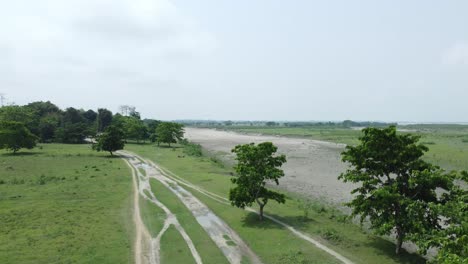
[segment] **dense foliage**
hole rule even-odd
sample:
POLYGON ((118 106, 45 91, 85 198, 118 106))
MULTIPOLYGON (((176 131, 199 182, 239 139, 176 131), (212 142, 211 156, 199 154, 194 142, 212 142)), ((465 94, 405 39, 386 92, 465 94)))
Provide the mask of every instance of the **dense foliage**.
POLYGON ((260 219, 263 219, 263 210, 268 201, 271 199, 281 203, 285 203, 285 195, 265 188, 268 181, 279 184, 279 178, 284 177, 284 172, 280 168, 286 161, 285 155, 275 155, 277 148, 270 142, 265 142, 257 145, 253 144, 237 145, 232 151, 236 155, 237 165, 234 167, 238 176, 231 179, 236 186, 230 189, 229 195, 229 199, 232 205, 242 208, 246 206, 251 206, 254 201, 260 206, 260 219))
POLYGON ((162 122, 156 127, 155 132, 152 137, 153 137, 155 141, 159 144, 162 143, 166 143, 170 146, 171 143, 176 143, 179 141, 183 138, 184 132, 183 125, 177 123, 169 122, 162 122))
POLYGON ((438 249, 438 253, 436 257, 436 262, 445 264, 460 263, 468 263, 468 193, 467 188, 468 172, 464 171, 460 172, 452 172, 451 175, 455 180, 449 191, 442 193, 441 202, 437 203, 429 203, 428 206, 438 214, 443 227, 438 229, 427 230, 426 232, 414 236, 414 240, 420 248, 422 253, 426 253, 427 249, 433 247, 438 249))
POLYGON ((397 134, 395 126, 391 126, 385 129, 367 128, 363 130, 363 135, 360 139, 360 144, 356 146, 348 146, 342 154, 343 160, 352 166, 338 178, 346 182, 359 183, 358 187, 352 191, 354 198, 348 205, 353 209, 353 215, 359 215, 362 221, 368 219, 373 230, 378 234, 385 235, 395 234, 397 239, 396 248, 396 254, 400 253, 403 241, 421 242, 421 235, 443 230, 441 223, 441 210, 437 209, 446 207, 449 195, 454 188, 454 174, 445 172, 439 168, 428 163, 422 159, 424 153, 428 150, 426 146, 418 143, 419 137, 409 134, 397 134), (440 191, 444 190, 445 195, 438 195, 436 189, 440 191))
POLYGON ((118 126, 109 125, 103 133, 98 136, 96 144, 93 144, 93 149, 97 150, 98 151, 108 151, 112 156, 115 151, 123 149, 125 144, 124 141, 124 133, 118 126))
MULTIPOLYGON (((15 105, 0 107, 0 122, 17 122, 23 124, 28 131, 37 137, 40 142, 44 143, 53 142, 79 144, 91 139, 96 138, 107 129, 110 125, 117 126, 123 133, 123 138, 126 140, 145 141, 150 139, 150 134, 154 139, 157 137, 156 128, 161 122, 157 120, 148 119, 140 120, 140 114, 136 112, 134 107, 126 106, 130 109, 125 116, 118 113, 114 115, 111 111, 100 107, 98 111, 78 109, 71 107, 62 110, 51 102, 46 102, 35 102, 22 106, 15 105)), ((180 139, 180 133, 176 133, 177 139, 180 139)), ((175 123, 174 127, 181 126, 175 123)))
POLYGON ((36 144, 38 138, 29 131, 23 123, 12 121, 0 121, 0 149, 5 149, 13 151, 15 153, 22 148, 32 149, 36 144))

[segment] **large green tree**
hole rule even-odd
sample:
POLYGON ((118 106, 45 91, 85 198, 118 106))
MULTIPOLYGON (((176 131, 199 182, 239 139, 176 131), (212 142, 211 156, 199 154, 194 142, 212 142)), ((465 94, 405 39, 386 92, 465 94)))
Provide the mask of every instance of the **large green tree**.
POLYGON ((107 126, 111 125, 113 117, 112 112, 106 109, 102 108, 100 108, 99 110, 98 108, 97 124, 97 128, 98 132, 103 132, 106 128, 107 126))
POLYGON ((33 111, 35 120, 34 125, 30 131, 40 137, 40 142, 50 142, 55 137, 57 128, 59 127, 60 119, 61 121, 62 111, 57 106, 49 101, 45 102, 40 101, 36 102, 32 102, 25 106, 27 108, 33 111))
POLYGON ((59 113, 50 113, 39 119, 40 120, 38 130, 39 130, 39 134, 41 142, 49 142, 53 140, 56 136, 57 128, 59 127, 61 116, 59 113))
POLYGON ((127 140, 136 140, 137 142, 148 139, 149 135, 147 125, 141 120, 135 117, 131 116, 124 116, 120 114, 117 114, 113 116, 112 125, 116 126, 122 129, 124 133, 124 138, 127 140))
POLYGON ((66 143, 82 143, 87 136, 90 136, 90 132, 86 120, 83 116, 83 112, 74 108, 68 107, 64 112, 61 118, 60 126, 57 130, 56 134, 56 138, 59 142, 66 143))
POLYGON ((158 144, 162 143, 166 143, 170 145, 172 143, 177 143, 177 141, 182 139, 184 134, 183 125, 177 123, 169 122, 161 122, 157 127, 155 131, 156 137, 156 141, 158 144))
POLYGON ((265 187, 268 182, 279 184, 279 179, 284 176, 284 172, 280 168, 286 161, 285 155, 275 155, 277 147, 270 142, 265 142, 257 145, 253 144, 238 145, 231 151, 236 154, 237 165, 234 167, 238 176, 230 179, 236 186, 230 189, 229 195, 229 199, 232 205, 237 207, 244 208, 251 205, 255 201, 259 206, 259 211, 260 219, 263 220, 263 210, 270 199, 281 203, 285 203, 285 195, 271 190, 265 187))
POLYGON ((31 148, 35 147, 38 139, 35 135, 30 132, 23 123, 12 121, 0 121, 0 149, 5 149, 13 151, 15 153, 22 148, 33 149, 31 148))
POLYGON ((112 126, 108 126, 104 132, 98 136, 97 141, 93 146, 93 150, 94 149, 98 151, 108 151, 112 156, 114 151, 120 150, 124 148, 124 133, 121 128, 111 125, 112 126))
POLYGON ((467 188, 468 184, 468 172, 465 171, 459 172, 454 171, 449 174, 454 180, 448 191, 440 192, 440 198, 438 202, 432 202, 424 207, 429 208, 437 213, 442 224, 442 228, 427 230, 423 233, 415 235, 415 241, 422 253, 426 253, 427 249, 432 247, 438 249, 436 259, 437 263, 450 264, 464 264, 468 263, 468 192, 467 188))
POLYGON ((0 121, 10 121, 23 123, 31 132, 33 132, 37 131, 38 121, 39 120, 35 118, 34 112, 33 110, 27 107, 23 106, 12 105, 10 106, 6 106, 0 107, 0 121))
POLYGON ((402 243, 409 240, 415 235, 423 233, 428 230, 440 229, 437 211, 427 208, 428 203, 438 203, 438 198, 435 191, 438 188, 449 190, 452 179, 436 167, 426 162, 422 158, 428 147, 418 143, 419 136, 397 133, 395 125, 384 129, 372 128, 365 128, 357 146, 347 146, 342 155, 342 160, 350 165, 349 169, 338 178, 346 182, 351 182, 359 185, 352 192, 354 199, 346 205, 351 206, 353 215, 359 215, 362 221, 369 219, 372 228, 378 234, 385 235, 396 234, 396 251, 398 255, 401 251, 402 243))

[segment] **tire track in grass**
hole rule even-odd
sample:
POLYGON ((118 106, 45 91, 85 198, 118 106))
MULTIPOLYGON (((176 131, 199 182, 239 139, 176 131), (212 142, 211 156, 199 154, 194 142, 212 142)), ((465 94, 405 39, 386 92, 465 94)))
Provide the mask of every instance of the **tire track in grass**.
POLYGON ((134 189, 134 205, 133 220, 135 224, 135 230, 136 236, 134 244, 134 258, 136 264, 146 264, 144 263, 156 264, 156 262, 152 261, 150 256, 152 255, 150 246, 151 242, 151 237, 143 222, 141 218, 139 204, 139 193, 137 181, 137 176, 134 169, 128 161, 124 159, 126 163, 130 168, 132 172, 133 183, 134 189), (148 251, 144 249, 149 246, 149 252, 145 252, 148 251))
MULTIPOLYGON (((179 185, 178 182, 166 176, 155 164, 143 159, 137 155, 126 151, 120 151, 136 163, 132 165, 141 164, 146 167, 147 177, 156 179, 158 181, 174 193, 191 212, 196 219, 217 246, 218 246, 230 263, 236 264, 240 263, 247 258, 251 262, 249 263, 257 264, 261 263, 260 259, 255 254, 240 237, 236 232, 232 229, 222 220, 212 212, 209 208, 190 193, 179 185), (228 237, 229 243, 226 242, 228 237)), ((149 186, 149 182, 141 182, 140 191, 142 187, 145 191, 149 186)))
MULTIPOLYGON (((354 264, 352 261, 330 248, 326 246, 304 233, 299 231, 293 227, 277 219, 266 214, 264 214, 264 217, 284 227, 294 234, 295 236, 304 240, 312 244, 318 248, 326 252, 331 255, 345 264, 354 264)), ((158 169, 165 176, 180 184, 190 188, 197 191, 206 196, 216 201, 224 204, 231 205, 228 199, 214 193, 208 191, 198 186, 194 185, 182 178, 168 170, 169 169, 162 168, 150 160, 145 160, 145 162, 158 169)), ((258 214, 258 212, 250 207, 246 207, 245 210, 258 214)))
POLYGON ((137 264, 145 263, 156 264, 161 263, 161 255, 160 253, 161 239, 164 233, 168 230, 171 225, 180 233, 187 245, 194 259, 197 264, 202 264, 201 258, 192 241, 178 221, 176 217, 166 206, 156 199, 155 195, 152 193, 149 182, 148 171, 145 176, 138 172, 140 167, 141 167, 142 163, 141 159, 131 154, 123 152, 118 152, 121 156, 132 169, 132 173, 134 178, 134 184, 136 189, 136 193, 135 203, 138 203, 138 198, 140 195, 163 210, 166 214, 167 218, 166 218, 162 229, 155 238, 152 238, 143 223, 140 216, 138 204, 135 205, 135 210, 139 212, 135 214, 138 216, 135 222, 137 225, 137 237, 135 243, 135 260, 137 264), (145 237, 149 237, 149 242, 150 246, 149 253, 149 257, 147 257, 143 254, 142 245, 142 234, 141 230, 145 230, 145 237), (138 176, 136 175, 135 171, 137 172, 138 176), (136 179, 138 179, 138 185, 136 180, 136 179))

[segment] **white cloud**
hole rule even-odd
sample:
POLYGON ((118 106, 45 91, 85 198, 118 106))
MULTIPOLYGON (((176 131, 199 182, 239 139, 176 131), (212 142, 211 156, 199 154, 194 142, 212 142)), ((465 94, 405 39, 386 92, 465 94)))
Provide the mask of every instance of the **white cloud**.
MULTIPOLYGON (((215 39, 210 33, 205 31, 194 21, 180 12, 176 6, 168 0, 51 0, 39 1, 17 0, 2 4, 0 11, 0 66, 1 73, 0 84, 22 82, 25 87, 41 87, 56 86, 80 89, 79 84, 84 81, 88 84, 99 86, 99 82, 113 83, 126 77, 129 82, 136 81, 150 83, 171 80, 171 69, 181 67, 185 62, 211 51, 215 44, 215 39)), ((9 95, 16 92, 6 90, 9 95)))
POLYGON ((445 51, 442 56, 442 63, 446 65, 468 65, 468 43, 457 43, 445 51))

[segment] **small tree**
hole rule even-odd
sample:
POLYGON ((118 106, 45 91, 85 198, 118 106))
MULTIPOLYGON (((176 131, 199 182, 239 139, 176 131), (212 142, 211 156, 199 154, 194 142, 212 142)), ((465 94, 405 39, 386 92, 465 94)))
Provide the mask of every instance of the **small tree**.
POLYGON ((156 135, 153 136, 158 144, 162 143, 166 143, 170 146, 171 143, 175 143, 183 138, 184 131, 183 129, 183 125, 176 123, 168 122, 164 122, 159 124, 156 128, 155 133, 156 135))
POLYGON ((32 149, 36 144, 39 138, 30 132, 23 123, 11 121, 2 121, 0 124, 0 149, 5 149, 13 151, 15 153, 22 148, 32 149))
POLYGON ((106 128, 105 132, 100 135, 97 140, 97 143, 93 145, 93 149, 97 150, 98 151, 106 151, 110 152, 111 156, 113 156, 113 152, 120 150, 124 148, 124 135, 123 131, 119 128, 111 125, 106 128))
POLYGON ((267 189, 265 186, 269 180, 279 185, 279 178, 284 177, 284 172, 280 168, 286 161, 285 155, 275 155, 277 148, 270 142, 265 142, 257 145, 253 144, 238 145, 231 151, 237 155, 236 159, 238 163, 234 168, 239 176, 231 179, 236 186, 230 189, 229 195, 229 199, 232 205, 241 208, 245 208, 245 206, 251 206, 254 201, 260 206, 259 212, 260 218, 263 221, 263 210, 269 199, 275 200, 279 203, 285 203, 285 195, 267 189))
POLYGON ((364 135, 360 139, 360 144, 356 146, 347 146, 342 155, 343 161, 347 162, 352 166, 338 178, 346 182, 360 183, 360 186, 351 192, 356 195, 348 205, 353 209, 352 215, 360 215, 362 223, 368 216, 372 228, 380 235, 396 234, 396 254, 400 253, 403 241, 409 240, 413 235, 423 233, 427 230, 439 228, 437 212, 427 207, 428 202, 437 202, 436 188, 448 189, 453 180, 436 167, 422 160, 423 154, 429 149, 425 146, 417 143, 420 137, 409 134, 397 134, 395 125, 384 129, 368 128, 363 130, 364 135))

